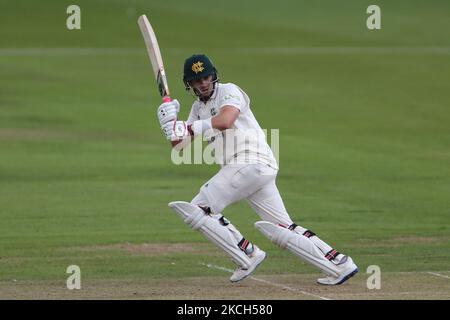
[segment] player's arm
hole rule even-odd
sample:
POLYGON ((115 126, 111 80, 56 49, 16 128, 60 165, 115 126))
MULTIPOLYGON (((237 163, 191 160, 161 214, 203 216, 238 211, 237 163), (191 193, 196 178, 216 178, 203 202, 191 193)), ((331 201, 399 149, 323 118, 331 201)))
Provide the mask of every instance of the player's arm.
POLYGON ((211 118, 211 124, 212 128, 217 129, 221 131, 231 128, 236 120, 239 116, 240 110, 234 106, 226 105, 227 106, 223 106, 220 110, 220 112, 218 115, 211 118))
POLYGON ((208 130, 212 129, 216 129, 220 131, 226 130, 231 128, 236 120, 239 116, 240 111, 236 106, 226 105, 222 107, 221 106, 219 114, 213 117, 207 119, 194 121, 192 124, 187 126, 187 129, 190 135, 195 137, 203 133, 208 130))

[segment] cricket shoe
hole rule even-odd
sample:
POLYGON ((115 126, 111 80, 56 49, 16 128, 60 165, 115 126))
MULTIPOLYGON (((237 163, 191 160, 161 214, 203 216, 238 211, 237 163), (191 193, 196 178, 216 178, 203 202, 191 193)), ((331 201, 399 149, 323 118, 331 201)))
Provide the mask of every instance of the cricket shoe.
POLYGON ((257 267, 263 262, 266 257, 266 253, 262 250, 260 249, 256 246, 254 246, 254 250, 250 257, 251 264, 249 268, 237 267, 230 279, 231 282, 238 282, 244 279, 254 272, 257 267))
POLYGON ((352 258, 348 256, 345 256, 337 266, 341 269, 342 269, 339 276, 337 277, 332 276, 328 276, 324 278, 321 278, 317 279, 317 283, 324 285, 339 285, 343 283, 352 277, 357 273, 358 273, 358 269, 357 265, 353 262, 352 258))

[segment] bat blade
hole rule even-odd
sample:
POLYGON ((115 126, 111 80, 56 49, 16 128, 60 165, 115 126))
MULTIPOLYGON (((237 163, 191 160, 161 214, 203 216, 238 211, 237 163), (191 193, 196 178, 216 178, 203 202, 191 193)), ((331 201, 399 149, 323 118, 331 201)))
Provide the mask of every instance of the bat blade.
POLYGON ((170 96, 168 84, 166 76, 163 62, 161 54, 155 33, 149 21, 145 15, 141 15, 138 19, 138 24, 140 28, 147 50, 148 56, 149 56, 153 71, 158 87, 161 96, 165 102, 171 101, 170 96))

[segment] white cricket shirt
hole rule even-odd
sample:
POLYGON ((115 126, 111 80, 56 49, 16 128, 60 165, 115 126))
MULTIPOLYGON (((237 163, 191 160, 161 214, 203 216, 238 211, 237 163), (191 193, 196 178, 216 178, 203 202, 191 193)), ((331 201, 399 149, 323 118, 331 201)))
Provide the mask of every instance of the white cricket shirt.
POLYGON ((216 129, 205 132, 204 135, 208 142, 213 144, 214 154, 216 161, 223 166, 232 163, 244 164, 253 163, 264 163, 278 170, 278 165, 270 147, 267 143, 265 135, 253 114, 250 108, 250 100, 247 94, 235 84, 229 83, 224 84, 217 83, 213 94, 209 100, 205 103, 197 99, 193 104, 187 123, 191 124, 195 121, 209 118, 219 114, 221 108, 225 106, 232 106, 238 108, 240 113, 232 128, 222 131, 216 129))

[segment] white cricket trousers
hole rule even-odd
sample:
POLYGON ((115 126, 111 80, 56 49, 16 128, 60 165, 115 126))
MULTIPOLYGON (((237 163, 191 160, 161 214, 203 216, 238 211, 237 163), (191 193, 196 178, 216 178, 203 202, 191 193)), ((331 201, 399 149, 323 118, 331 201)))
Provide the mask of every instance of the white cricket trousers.
MULTIPOLYGON (((276 185, 276 178, 278 171, 265 164, 230 164, 225 166, 215 175, 200 188, 200 192, 191 202, 192 204, 204 207, 209 207, 214 218, 220 219, 223 217, 222 212, 229 205, 239 201, 245 199, 259 216, 263 220, 278 224, 289 225, 294 224, 286 210, 278 189, 276 185)), ((231 223, 226 226, 233 234, 238 242, 244 237, 231 223)))

